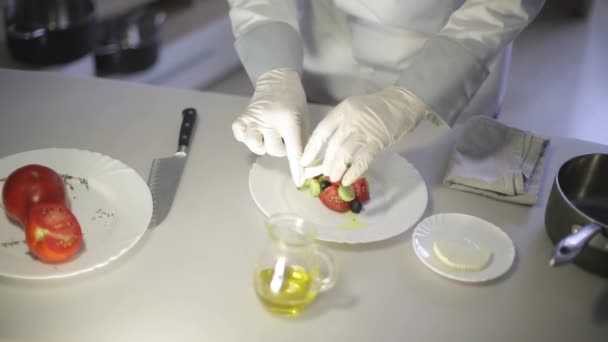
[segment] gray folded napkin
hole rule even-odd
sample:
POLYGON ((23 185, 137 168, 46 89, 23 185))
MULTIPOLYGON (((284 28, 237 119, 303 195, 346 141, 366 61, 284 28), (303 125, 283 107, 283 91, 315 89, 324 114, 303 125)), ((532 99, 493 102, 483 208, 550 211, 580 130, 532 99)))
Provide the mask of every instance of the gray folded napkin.
POLYGON ((527 205, 532 205, 537 202, 542 178, 545 150, 550 140, 519 129, 507 126, 491 118, 484 116, 475 116, 468 120, 456 141, 444 179, 444 183, 451 188, 478 194, 503 201, 527 205))

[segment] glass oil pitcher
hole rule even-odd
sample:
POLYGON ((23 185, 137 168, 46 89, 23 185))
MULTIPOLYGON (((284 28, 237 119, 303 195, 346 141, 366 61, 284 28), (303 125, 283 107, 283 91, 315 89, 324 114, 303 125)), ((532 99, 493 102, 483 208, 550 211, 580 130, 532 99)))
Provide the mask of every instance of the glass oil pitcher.
POLYGON ((274 313, 285 316, 297 316, 304 309, 313 302, 319 293, 330 289, 334 286, 336 279, 336 268, 332 257, 317 247, 315 242, 316 236, 314 228, 310 223, 295 215, 286 213, 272 215, 266 219, 266 227, 270 238, 268 244, 259 257, 254 268, 254 285, 257 296, 266 308, 274 313), (326 272, 326 277, 320 274, 326 272))

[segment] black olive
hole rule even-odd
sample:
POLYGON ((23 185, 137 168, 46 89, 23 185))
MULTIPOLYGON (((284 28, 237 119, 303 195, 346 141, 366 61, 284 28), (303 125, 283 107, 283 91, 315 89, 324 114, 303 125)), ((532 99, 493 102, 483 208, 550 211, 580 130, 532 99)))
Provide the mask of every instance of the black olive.
POLYGON ((320 183, 320 187, 321 191, 323 191, 331 185, 331 183, 325 180, 321 182, 320 183))
POLYGON ((360 213, 362 209, 362 203, 358 200, 354 200, 350 202, 350 210, 354 213, 360 213))

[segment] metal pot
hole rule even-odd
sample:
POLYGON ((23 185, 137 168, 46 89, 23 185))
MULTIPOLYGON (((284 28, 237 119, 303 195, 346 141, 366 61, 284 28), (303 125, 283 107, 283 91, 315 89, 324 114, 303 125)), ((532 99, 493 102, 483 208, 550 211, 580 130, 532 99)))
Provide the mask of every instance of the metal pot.
POLYGON ((583 155, 572 158, 563 164, 556 175, 545 212, 545 227, 550 238, 556 245, 553 257, 549 263, 553 266, 561 265, 572 261, 582 268, 599 275, 608 277, 608 154, 595 153, 583 155))
POLYGON ((16 60, 29 64, 39 66, 46 66, 71 62, 91 52, 94 46, 96 20, 94 3, 90 0, 7 0, 4 10, 6 30, 6 39, 9 50, 16 60))
POLYGON ((157 62, 161 43, 160 30, 166 18, 166 13, 152 4, 136 8, 120 16, 103 20, 99 26, 96 46, 94 51, 97 75, 103 75, 138 72, 149 68, 157 62))

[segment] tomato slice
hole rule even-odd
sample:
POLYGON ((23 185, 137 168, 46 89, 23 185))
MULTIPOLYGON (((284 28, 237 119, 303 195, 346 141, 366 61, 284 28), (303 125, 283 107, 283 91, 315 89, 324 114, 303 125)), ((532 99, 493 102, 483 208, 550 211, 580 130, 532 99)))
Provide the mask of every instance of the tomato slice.
POLYGON ((352 184, 356 194, 356 199, 363 203, 364 203, 370 200, 369 185, 367 179, 364 177, 362 177, 358 179, 352 184))
POLYGON ((345 212, 350 210, 350 204, 344 201, 339 197, 338 192, 338 185, 332 184, 320 193, 319 196, 320 201, 328 208, 335 211, 340 212, 345 212))
POLYGON ((55 203, 40 203, 32 206, 27 217, 26 232, 26 241, 31 253, 44 262, 53 263, 57 263, 65 261, 69 259, 79 251, 82 245, 82 231, 79 223, 77 219, 70 209, 63 205, 55 203))

